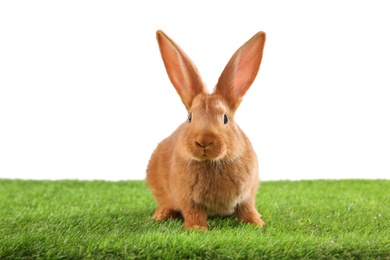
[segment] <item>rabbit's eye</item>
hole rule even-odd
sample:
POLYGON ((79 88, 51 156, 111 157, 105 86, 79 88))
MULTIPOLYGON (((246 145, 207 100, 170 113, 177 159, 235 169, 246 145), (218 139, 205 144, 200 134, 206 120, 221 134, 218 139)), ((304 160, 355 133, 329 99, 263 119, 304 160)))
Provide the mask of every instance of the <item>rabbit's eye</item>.
POLYGON ((191 112, 188 116, 188 122, 191 122, 192 120, 192 114, 191 112))
POLYGON ((228 122, 228 117, 225 113, 223 117, 224 124, 227 124, 228 122))

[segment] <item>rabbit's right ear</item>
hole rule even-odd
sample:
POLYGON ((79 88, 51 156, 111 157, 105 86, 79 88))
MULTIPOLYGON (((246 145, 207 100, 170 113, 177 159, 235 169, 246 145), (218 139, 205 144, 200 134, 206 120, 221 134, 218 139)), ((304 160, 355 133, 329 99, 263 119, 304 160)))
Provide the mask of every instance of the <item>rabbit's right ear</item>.
POLYGON ((158 30, 156 33, 156 35, 162 57, 167 73, 173 85, 180 96, 182 101, 189 112, 191 107, 194 97, 200 93, 208 93, 202 81, 198 71, 196 67, 190 59, 181 48, 162 31, 158 30))
POLYGON ((235 111, 239 105, 243 97, 253 82, 258 72, 261 62, 263 54, 263 50, 266 38, 265 33, 260 31, 256 34, 236 51, 229 61, 222 73, 215 89, 215 93, 219 94, 225 97, 231 109, 235 111))

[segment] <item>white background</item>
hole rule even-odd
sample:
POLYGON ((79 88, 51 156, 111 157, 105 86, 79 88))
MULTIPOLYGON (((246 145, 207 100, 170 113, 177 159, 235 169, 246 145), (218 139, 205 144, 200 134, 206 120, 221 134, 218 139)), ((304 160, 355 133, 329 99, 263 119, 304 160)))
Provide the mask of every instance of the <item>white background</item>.
POLYGON ((390 178, 390 17, 387 1, 233 1, 96 1, 0 1, 0 178, 47 179, 94 179, 117 180, 144 179, 149 157, 158 142, 171 133, 187 116, 184 107, 166 75, 155 38, 155 30, 162 29, 182 47, 197 65, 208 87, 212 89, 225 65, 235 50, 259 30, 267 32, 267 41, 259 75, 246 96, 236 115, 236 120, 252 141, 260 162, 260 175, 262 180, 296 179, 390 178))

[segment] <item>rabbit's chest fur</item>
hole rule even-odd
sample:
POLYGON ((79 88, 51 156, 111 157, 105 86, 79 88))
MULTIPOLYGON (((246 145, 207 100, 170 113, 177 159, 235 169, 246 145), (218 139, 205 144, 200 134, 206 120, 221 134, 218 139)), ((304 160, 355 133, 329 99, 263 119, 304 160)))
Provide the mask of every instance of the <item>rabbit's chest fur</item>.
POLYGON ((234 164, 220 163, 216 164, 208 163, 200 163, 192 164, 188 172, 187 178, 191 179, 191 182, 187 182, 190 186, 190 196, 194 202, 201 205, 205 208, 209 215, 213 215, 220 216, 232 214, 234 212, 234 208, 242 201, 248 198, 249 195, 252 188, 250 186, 257 172, 256 167, 248 168, 252 166, 246 164, 241 160, 237 160, 234 164))

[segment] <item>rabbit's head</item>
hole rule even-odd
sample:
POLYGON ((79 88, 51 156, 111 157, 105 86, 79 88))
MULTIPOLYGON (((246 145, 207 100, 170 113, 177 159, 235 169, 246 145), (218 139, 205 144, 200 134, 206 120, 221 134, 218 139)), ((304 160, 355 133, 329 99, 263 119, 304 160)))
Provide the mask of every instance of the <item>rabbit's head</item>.
POLYGON ((247 142, 242 139, 247 138, 235 122, 234 115, 245 94, 254 80, 260 67, 265 39, 265 32, 259 32, 237 50, 228 63, 223 71, 213 92, 209 93, 201 78, 197 69, 190 59, 177 44, 161 31, 157 31, 157 38, 162 58, 169 77, 186 108, 188 113, 187 122, 181 125, 182 130, 177 138, 179 155, 183 158, 190 160, 217 162, 221 160, 229 161, 242 156, 246 148, 247 142))

